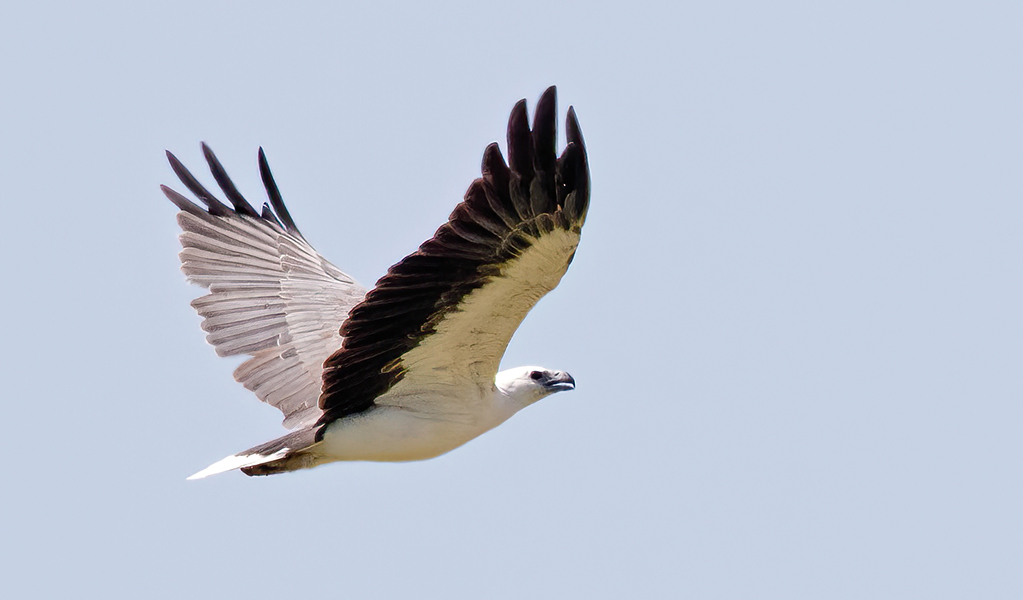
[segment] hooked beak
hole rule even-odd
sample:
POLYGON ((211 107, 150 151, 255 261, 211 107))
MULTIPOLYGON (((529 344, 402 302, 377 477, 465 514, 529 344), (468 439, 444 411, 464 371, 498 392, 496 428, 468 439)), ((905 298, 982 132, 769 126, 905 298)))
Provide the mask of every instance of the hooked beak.
POLYGON ((556 376, 552 378, 544 385, 553 392, 567 391, 575 389, 575 381, 572 376, 565 372, 559 372, 556 376))

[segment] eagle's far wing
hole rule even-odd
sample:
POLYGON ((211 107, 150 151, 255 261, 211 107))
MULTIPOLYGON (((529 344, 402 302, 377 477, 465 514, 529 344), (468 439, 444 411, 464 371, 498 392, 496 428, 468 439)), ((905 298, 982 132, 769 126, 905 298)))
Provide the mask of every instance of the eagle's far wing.
MULTIPOLYGON (((454 386, 476 386, 483 391, 491 391, 500 361, 515 330, 535 303, 558 284, 574 255, 588 208, 589 179, 585 147, 573 108, 567 112, 567 146, 559 158, 556 153, 556 90, 551 86, 538 101, 531 131, 524 100, 515 105, 508 124, 508 166, 495 143, 485 148, 481 178, 474 181, 445 224, 416 251, 392 267, 351 313, 341 328, 342 348, 325 361, 320 424, 369 408, 382 393, 388 392, 387 403, 424 405, 454 386)), ((459 413, 459 406, 436 407, 440 412, 459 413)))
POLYGON ((185 186, 206 206, 206 210, 164 185, 160 188, 180 210, 176 218, 182 230, 180 237, 182 270, 190 281, 210 290, 191 304, 204 319, 202 326, 219 356, 248 355, 252 356, 235 370, 234 378, 267 403, 282 411, 286 428, 314 424, 321 415, 317 402, 320 392, 323 361, 342 345, 339 329, 350 309, 364 297, 365 289, 317 253, 298 230, 282 200, 263 153, 259 151, 259 169, 270 201, 258 213, 240 194, 209 147, 203 144, 202 149, 213 175, 232 206, 227 206, 207 191, 171 153, 167 152, 172 168, 185 186))

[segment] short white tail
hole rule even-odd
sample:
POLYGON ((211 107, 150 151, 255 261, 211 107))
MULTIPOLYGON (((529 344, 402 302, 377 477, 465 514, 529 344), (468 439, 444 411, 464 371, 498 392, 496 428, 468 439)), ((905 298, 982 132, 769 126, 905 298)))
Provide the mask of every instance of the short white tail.
POLYGON ((287 447, 269 455, 253 454, 242 454, 229 456, 188 477, 187 480, 192 480, 204 478, 213 475, 240 468, 254 466, 274 461, 282 458, 286 456, 289 450, 287 447))

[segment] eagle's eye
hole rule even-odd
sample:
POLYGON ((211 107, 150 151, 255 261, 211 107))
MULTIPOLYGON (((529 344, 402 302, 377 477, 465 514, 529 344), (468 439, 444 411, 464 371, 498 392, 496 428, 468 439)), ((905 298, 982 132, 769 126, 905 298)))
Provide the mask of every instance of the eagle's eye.
POLYGON ((543 373, 539 371, 532 371, 530 374, 530 378, 533 380, 538 380, 542 378, 543 377, 543 373))

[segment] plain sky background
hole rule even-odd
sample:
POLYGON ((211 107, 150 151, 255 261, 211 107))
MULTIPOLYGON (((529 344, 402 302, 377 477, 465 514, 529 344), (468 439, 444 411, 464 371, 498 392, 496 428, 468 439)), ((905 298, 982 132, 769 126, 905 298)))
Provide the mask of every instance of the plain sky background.
POLYGON ((371 7, 274 2, 8 3, 0 16, 0 195, 3 201, 3 474, 0 480, 0 595, 4 598, 778 598, 1021 598, 1023 587, 1023 3, 1007 2, 723 2, 696 3, 376 3, 371 7), (157 185, 177 184, 162 152, 170 148, 210 186, 198 145, 207 140, 250 200, 261 199, 255 152, 262 144, 294 217, 316 249, 366 285, 433 233, 477 175, 484 145, 503 138, 508 111, 520 97, 532 104, 551 83, 559 85, 559 112, 575 104, 590 151, 593 202, 578 254, 562 285, 536 307, 511 344, 504 365, 539 364, 572 372, 579 388, 533 406, 498 429, 439 459, 413 464, 345 463, 268 479, 231 473, 192 483, 184 477, 233 452, 279 435, 281 418, 231 379, 234 362, 215 357, 188 302, 201 293, 178 272, 175 211, 157 185))

